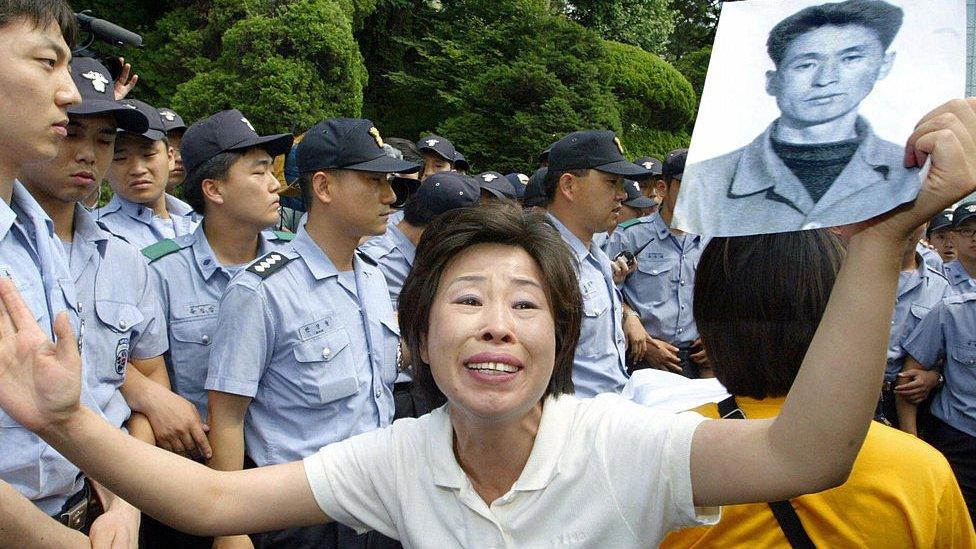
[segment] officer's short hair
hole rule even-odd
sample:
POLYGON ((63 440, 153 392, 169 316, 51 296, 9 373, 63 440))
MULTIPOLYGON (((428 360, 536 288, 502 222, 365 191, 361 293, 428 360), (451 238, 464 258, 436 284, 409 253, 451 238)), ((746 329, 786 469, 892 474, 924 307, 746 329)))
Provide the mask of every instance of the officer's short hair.
POLYGON ((79 31, 74 13, 68 4, 63 0, 4 0, 0 5, 0 29, 18 20, 25 20, 36 28, 45 27, 52 22, 57 24, 66 43, 71 49, 76 45, 79 31))
POLYGON ((470 246, 483 243, 497 243, 522 248, 534 259, 541 272, 554 321, 556 350, 554 369, 543 397, 574 393, 572 369, 582 316, 582 300, 571 253, 555 228, 543 214, 523 210, 516 203, 494 202, 489 204, 451 210, 437 217, 424 232, 418 245, 414 263, 401 291, 398 307, 401 333, 410 350, 415 387, 437 407, 447 400, 434 381, 429 365, 420 358, 420 340, 429 328, 429 317, 441 277, 453 258, 470 246))
POLYGON ((543 188, 544 192, 545 204, 546 208, 552 203, 559 180, 564 173, 569 173, 578 178, 586 177, 591 170, 589 169, 578 169, 576 170, 569 170, 558 172, 548 171, 545 178, 543 188))
POLYGON ((208 179, 225 180, 231 167, 244 155, 240 151, 226 151, 216 155, 205 162, 188 174, 183 183, 184 200, 192 207, 195 212, 201 215, 205 215, 205 200, 202 188, 202 182, 208 179))
POLYGON ((779 22, 770 32, 767 42, 767 52, 778 68, 782 61, 787 47, 796 38, 812 30, 825 26, 839 26, 856 25, 864 27, 874 32, 880 41, 883 50, 887 50, 903 23, 904 13, 902 9, 882 0, 848 0, 844 2, 823 4, 806 8, 779 22))
MULTIPOLYGON (((695 321, 716 376, 732 395, 761 399, 786 395, 791 387, 822 317, 845 252, 844 243, 827 229, 735 237, 712 238, 699 260, 694 286, 693 309, 695 321)), ((857 348, 844 352, 861 352, 857 348)))

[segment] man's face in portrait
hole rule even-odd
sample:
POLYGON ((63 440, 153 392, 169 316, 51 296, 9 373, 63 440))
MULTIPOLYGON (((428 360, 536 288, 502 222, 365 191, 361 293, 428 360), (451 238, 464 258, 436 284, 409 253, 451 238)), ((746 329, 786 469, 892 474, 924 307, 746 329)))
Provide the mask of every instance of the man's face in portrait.
POLYGON ((808 31, 790 42, 777 69, 767 72, 767 92, 776 98, 782 117, 787 124, 796 127, 819 125, 835 120, 857 109, 859 104, 872 90, 876 82, 888 74, 894 59, 894 53, 886 53, 876 33, 860 25, 833 26, 829 25, 808 31))

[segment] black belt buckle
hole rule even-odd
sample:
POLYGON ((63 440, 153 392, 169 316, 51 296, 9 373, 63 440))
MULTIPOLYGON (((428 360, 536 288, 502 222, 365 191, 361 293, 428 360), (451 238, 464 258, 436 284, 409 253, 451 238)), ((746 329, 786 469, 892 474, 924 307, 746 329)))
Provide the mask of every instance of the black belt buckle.
POLYGON ((86 525, 89 500, 87 496, 65 511, 60 514, 57 518, 64 525, 74 530, 82 531, 86 525))

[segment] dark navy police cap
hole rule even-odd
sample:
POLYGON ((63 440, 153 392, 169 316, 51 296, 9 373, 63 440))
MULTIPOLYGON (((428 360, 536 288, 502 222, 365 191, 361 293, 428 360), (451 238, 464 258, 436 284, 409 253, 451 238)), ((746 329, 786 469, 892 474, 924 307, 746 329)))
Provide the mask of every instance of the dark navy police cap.
POLYGON ((453 163, 454 167, 458 170, 465 171, 465 172, 470 171, 471 167, 470 164, 462 153, 456 150, 455 154, 455 158, 453 163))
POLYGON ((507 174, 506 177, 512 184, 515 190, 517 198, 521 199, 524 195, 526 186, 530 177, 522 173, 516 173, 507 174))
POLYGON ((383 141, 380 134, 371 121, 365 119, 333 118, 318 123, 307 132, 297 148, 296 161, 300 173, 305 173, 335 169, 382 173, 414 173, 421 169, 420 165, 388 156, 383 147, 383 141))
POLYGON ((456 158, 457 152, 453 144, 447 139, 437 135, 432 134, 422 138, 416 143, 417 148, 422 152, 434 153, 443 159, 453 164, 456 158))
POLYGON ((958 228, 963 223, 968 220, 976 217, 976 202, 967 202, 959 205, 953 210, 952 218, 953 228, 958 228))
POLYGON ((437 215, 457 208, 474 205, 480 200, 481 193, 479 182, 473 177, 452 172, 441 172, 430 175, 422 182, 412 198, 420 207, 437 215))
POLYGON ((621 203, 625 205, 636 208, 649 208, 656 205, 654 201, 641 193, 640 187, 638 182, 634 180, 624 179, 624 188, 627 193, 627 198, 621 203))
POLYGON ((586 130, 571 133, 553 145, 549 155, 549 169, 554 172, 562 173, 575 170, 592 169, 611 174, 634 178, 642 178, 650 176, 650 171, 629 161, 624 157, 623 146, 613 131, 597 130, 586 130))
POLYGON ((643 167, 651 172, 651 176, 658 176, 662 174, 663 166, 661 161, 656 158, 648 156, 635 159, 634 163, 643 167))
POLYGON ((680 179, 682 178, 687 158, 688 149, 676 149, 669 153, 663 164, 662 173, 664 176, 674 179, 680 179))
POLYGON ((515 188, 507 178, 498 172, 490 171, 474 176, 480 187, 498 198, 516 199, 518 195, 515 188))
POLYGON ((929 235, 933 232, 940 230, 952 228, 953 222, 953 210, 945 210, 935 215, 929 223, 926 230, 926 234, 929 235))
POLYGON ((254 148, 262 148, 273 157, 288 153, 294 140, 292 134, 280 134, 260 137, 249 121, 239 110, 231 109, 222 111, 191 125, 185 132, 180 147, 183 164, 188 175, 207 161, 221 153, 232 151, 243 151, 254 148))
POLYGON ((126 107, 114 98, 114 82, 108 69, 97 60, 89 57, 75 57, 70 61, 72 78, 82 98, 82 102, 67 109, 69 114, 82 116, 87 115, 114 115, 118 129, 137 134, 143 134, 148 128, 149 121, 139 110, 126 107))
POLYGON ((523 204, 525 207, 540 206, 544 205, 546 200, 544 189, 544 183, 548 172, 548 168, 544 167, 536 170, 530 178, 526 186, 523 198, 523 204))
POLYGON ((540 164, 547 163, 551 152, 552 147, 551 145, 548 147, 539 154, 537 159, 540 164))
POLYGON ((160 108, 158 111, 165 127, 167 133, 179 130, 186 130, 188 127, 180 115, 171 109, 167 108, 160 108))
MULTIPOLYGON (((133 99, 124 99, 119 102, 126 108, 140 112, 148 120, 148 129, 137 134, 148 139, 155 141, 166 139, 165 126, 156 108, 144 102, 133 99)), ((128 132, 132 134, 138 132, 128 132)))

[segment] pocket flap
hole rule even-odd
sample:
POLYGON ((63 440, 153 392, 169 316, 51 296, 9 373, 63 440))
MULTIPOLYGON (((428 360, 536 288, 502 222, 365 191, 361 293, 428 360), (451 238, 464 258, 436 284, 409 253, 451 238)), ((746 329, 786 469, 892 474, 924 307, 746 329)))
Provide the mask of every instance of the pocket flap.
POLYGON ((137 306, 133 304, 102 300, 95 302, 95 311, 97 316, 102 323, 110 327, 115 331, 120 332, 127 332, 144 320, 144 316, 137 306))
POLYGON ((343 330, 336 330, 327 333, 322 337, 300 344, 294 348, 294 356, 297 361, 302 363, 323 362, 329 362, 334 358, 344 349, 349 345, 349 341, 347 333, 343 330))
POLYGON ((203 322, 199 321, 191 322, 181 322, 170 324, 170 333, 172 337, 178 341, 185 343, 194 343, 204 345, 209 345, 212 341, 212 329, 216 322, 216 319, 211 322, 203 322))

